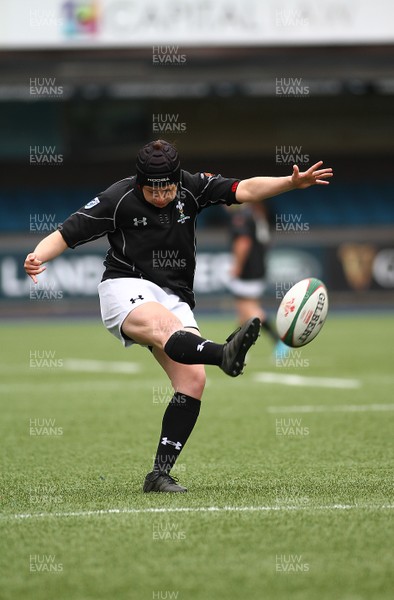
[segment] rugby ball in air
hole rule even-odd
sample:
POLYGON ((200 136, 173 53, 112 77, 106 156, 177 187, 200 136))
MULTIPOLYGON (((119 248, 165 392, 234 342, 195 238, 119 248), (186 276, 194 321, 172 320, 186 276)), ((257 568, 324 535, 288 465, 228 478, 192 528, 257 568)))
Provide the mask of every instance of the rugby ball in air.
POLYGON ((298 347, 306 345, 314 339, 320 331, 326 319, 328 308, 328 296, 326 287, 318 278, 308 278, 298 282, 286 293, 281 302, 277 312, 276 323, 278 335, 283 342, 290 347, 298 347))

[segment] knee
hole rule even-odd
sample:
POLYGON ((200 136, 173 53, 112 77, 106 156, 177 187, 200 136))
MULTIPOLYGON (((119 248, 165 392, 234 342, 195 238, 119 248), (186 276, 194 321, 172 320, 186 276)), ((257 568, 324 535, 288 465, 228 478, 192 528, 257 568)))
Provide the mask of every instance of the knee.
POLYGON ((181 393, 184 393, 196 399, 201 399, 206 383, 206 377, 204 365, 187 365, 185 369, 184 377, 179 381, 173 383, 174 388, 181 393))
POLYGON ((193 377, 193 385, 195 389, 195 394, 197 394, 192 397, 201 398, 202 395, 205 387, 206 381, 206 376, 205 369, 203 365, 196 365, 195 373, 193 377))

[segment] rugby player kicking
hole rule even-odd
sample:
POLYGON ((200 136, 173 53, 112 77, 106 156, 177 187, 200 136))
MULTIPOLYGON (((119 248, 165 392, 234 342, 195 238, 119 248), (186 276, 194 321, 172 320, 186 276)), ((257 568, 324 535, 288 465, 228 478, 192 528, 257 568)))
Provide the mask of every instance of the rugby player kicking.
POLYGON ((332 174, 332 168, 322 168, 321 160, 303 173, 294 165, 292 175, 283 177, 254 177, 242 180, 204 173, 193 174, 181 169, 179 155, 174 146, 162 139, 146 144, 137 155, 136 174, 115 183, 65 220, 58 230, 45 237, 26 258, 24 265, 27 274, 37 283, 37 276, 45 270, 45 263, 57 257, 66 250, 107 235, 110 247, 104 262, 105 270, 98 288, 103 324, 125 347, 135 344, 148 347, 169 378, 174 389, 174 394, 164 413, 160 438, 152 471, 145 477, 143 492, 187 492, 170 474, 197 421, 206 378, 204 365, 215 365, 234 378, 242 373, 246 353, 259 336, 260 322, 258 317, 251 318, 229 336, 224 344, 219 344, 200 336, 198 326, 192 311, 195 306, 193 288, 195 265, 195 227, 198 213, 209 206, 259 201, 295 189, 303 189, 315 184, 327 184, 332 174))

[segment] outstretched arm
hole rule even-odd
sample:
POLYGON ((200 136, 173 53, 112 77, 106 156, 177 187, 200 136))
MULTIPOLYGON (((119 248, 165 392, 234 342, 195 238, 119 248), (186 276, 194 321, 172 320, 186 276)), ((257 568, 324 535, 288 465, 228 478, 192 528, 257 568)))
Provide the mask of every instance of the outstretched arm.
POLYGON ((37 283, 37 276, 46 269, 42 264, 55 258, 65 251, 68 247, 60 231, 55 231, 40 241, 33 252, 27 255, 24 265, 26 273, 30 276, 34 283, 37 283))
POLYGON ((304 172, 300 172, 297 165, 293 165, 293 172, 291 176, 279 177, 256 177, 245 179, 240 182, 236 191, 236 200, 241 203, 259 201, 296 189, 303 189, 315 185, 326 185, 330 182, 326 180, 333 176, 332 168, 320 169, 324 161, 319 161, 304 172))

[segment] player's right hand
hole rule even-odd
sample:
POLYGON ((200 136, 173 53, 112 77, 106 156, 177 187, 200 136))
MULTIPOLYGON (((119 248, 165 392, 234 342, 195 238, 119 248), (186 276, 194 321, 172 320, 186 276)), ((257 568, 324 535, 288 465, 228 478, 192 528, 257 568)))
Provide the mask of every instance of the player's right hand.
POLYGON ((24 264, 24 268, 27 274, 30 276, 34 283, 38 283, 36 276, 43 272, 46 268, 45 266, 41 266, 43 261, 40 261, 34 253, 27 254, 24 264))

